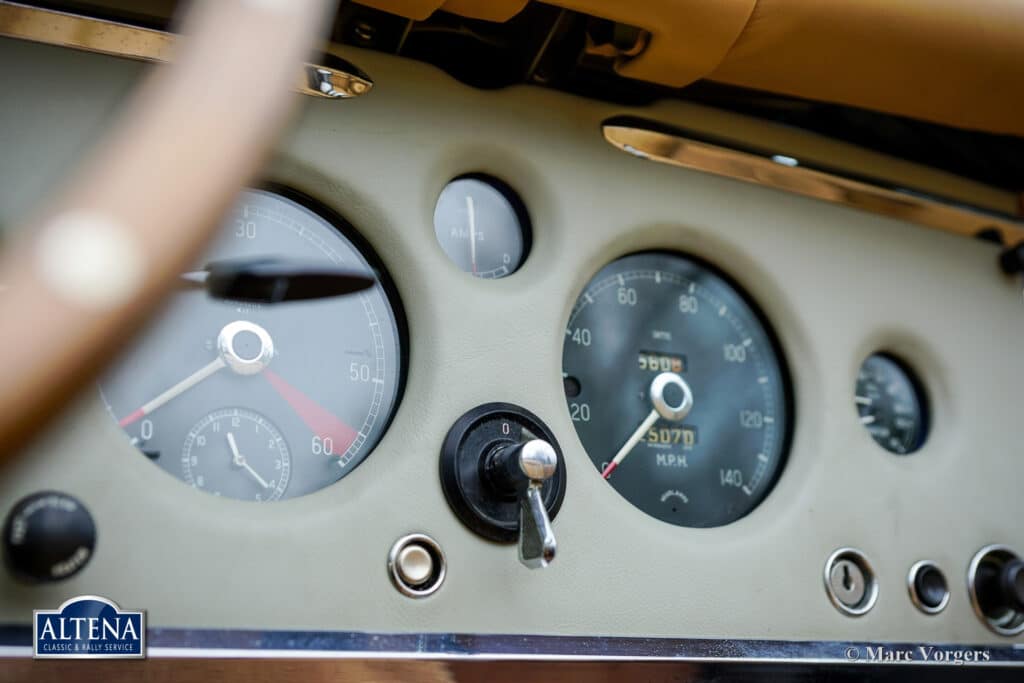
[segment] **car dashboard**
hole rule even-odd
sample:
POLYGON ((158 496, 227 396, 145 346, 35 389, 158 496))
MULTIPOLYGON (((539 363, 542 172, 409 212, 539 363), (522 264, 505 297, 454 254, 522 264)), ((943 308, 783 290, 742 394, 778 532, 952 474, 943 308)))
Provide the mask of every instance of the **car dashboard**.
MULTIPOLYGON (((1000 247, 834 197, 830 199, 661 162, 654 152, 608 144, 614 122, 741 149, 775 149, 779 168, 839 167, 952 197, 956 206, 998 206, 988 186, 815 133, 692 102, 616 103, 523 85, 488 91, 465 84, 432 65, 344 45, 334 51, 373 77, 372 92, 346 101, 308 98, 200 263, 257 257, 322 259, 370 275, 372 286, 355 295, 291 303, 247 304, 180 290, 96 386, 83 394, 0 476, 0 510, 8 524, 33 524, 31 504, 76 506, 92 526, 88 550, 43 579, 8 546, 8 571, 0 572, 4 654, 24 654, 33 610, 94 594, 147 612, 149 656, 397 656, 837 663, 869 657, 866 647, 935 647, 933 660, 1020 663, 1024 611, 989 609, 982 565, 1005 566, 1024 552, 1020 518, 1019 396, 1024 368, 1016 359, 1024 329, 1020 281, 998 270, 1000 247)), ((14 224, 112 121, 111 112, 152 65, 3 38, 0 42, 0 77, 10 100, 0 111, 0 225, 14 224)))

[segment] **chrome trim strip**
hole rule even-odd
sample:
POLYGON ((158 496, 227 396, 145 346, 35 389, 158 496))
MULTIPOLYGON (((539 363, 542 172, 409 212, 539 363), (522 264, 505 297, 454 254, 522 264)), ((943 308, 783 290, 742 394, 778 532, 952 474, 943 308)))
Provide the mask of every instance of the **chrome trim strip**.
MULTIPOLYGON (((111 21, 51 10, 38 8, 0 0, 0 36, 146 62, 161 63, 172 60, 177 36, 171 33, 138 27, 111 21)), ((373 83, 367 76, 347 63, 344 69, 306 63, 296 81, 294 90, 304 95, 330 99, 347 99, 365 94, 372 89, 373 83)))
POLYGON ((993 230, 1008 247, 1024 242, 1024 220, 910 188, 894 186, 879 179, 857 176, 835 169, 806 163, 778 152, 711 138, 691 131, 668 129, 657 123, 617 117, 605 122, 602 127, 605 140, 620 150, 644 159, 739 180, 919 224, 939 230, 969 237, 976 237, 993 230))
MULTIPOLYGON (((827 641, 800 641, 571 636, 417 633, 377 633, 334 631, 282 631, 152 628, 147 631, 148 656, 173 658, 283 658, 443 660, 596 661, 663 661, 667 662, 829 665, 866 665, 887 663, 868 658, 867 647, 900 650, 930 647, 935 654, 963 652, 967 650, 988 651, 990 660, 979 662, 962 662, 958 666, 1024 667, 1024 645, 1001 646, 827 641)), ((0 656, 31 656, 31 626, 0 626, 0 656)), ((949 662, 916 660, 908 664, 948 666, 949 662)))

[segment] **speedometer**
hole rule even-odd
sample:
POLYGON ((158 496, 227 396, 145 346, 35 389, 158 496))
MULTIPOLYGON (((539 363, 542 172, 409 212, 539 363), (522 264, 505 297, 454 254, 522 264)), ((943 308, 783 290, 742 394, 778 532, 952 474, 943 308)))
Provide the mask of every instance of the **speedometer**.
POLYGON ((375 287, 349 296, 263 304, 213 299, 198 291, 180 291, 162 317, 101 383, 102 395, 109 410, 130 441, 150 461, 196 489, 218 496, 254 501, 272 501, 312 493, 342 478, 367 457, 383 434, 398 400, 402 381, 401 316, 382 270, 375 267, 374 257, 341 218, 293 193, 254 190, 245 192, 200 264, 231 259, 295 259, 301 262, 331 264, 375 276, 375 287))
POLYGON ((630 255, 614 261, 596 274, 577 301, 564 334, 563 379, 569 413, 584 448, 602 477, 635 507, 665 522, 686 527, 712 527, 727 524, 749 513, 766 497, 781 468, 787 451, 790 396, 785 365, 772 336, 757 312, 739 291, 711 267, 695 259, 676 254, 649 252, 630 255))

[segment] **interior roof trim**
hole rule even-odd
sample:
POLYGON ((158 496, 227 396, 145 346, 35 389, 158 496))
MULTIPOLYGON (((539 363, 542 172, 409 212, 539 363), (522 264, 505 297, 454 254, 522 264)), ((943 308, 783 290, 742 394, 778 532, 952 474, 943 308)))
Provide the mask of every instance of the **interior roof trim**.
POLYGON ((602 125, 604 139, 618 149, 637 157, 673 166, 709 173, 914 223, 934 229, 966 237, 977 238, 995 232, 1004 245, 1011 246, 1024 243, 1024 222, 1012 215, 999 213, 913 188, 897 186, 879 179, 845 172, 839 169, 804 161, 784 153, 712 138, 696 132, 671 128, 659 123, 624 117, 613 117, 602 125))

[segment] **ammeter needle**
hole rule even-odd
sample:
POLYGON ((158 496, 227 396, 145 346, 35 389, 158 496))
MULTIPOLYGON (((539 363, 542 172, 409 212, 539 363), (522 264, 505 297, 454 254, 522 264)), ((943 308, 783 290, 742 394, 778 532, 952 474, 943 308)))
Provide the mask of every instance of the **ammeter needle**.
POLYGON ((476 242, 475 207, 472 196, 467 194, 466 199, 470 232, 470 245, 472 274, 477 275, 476 242))

